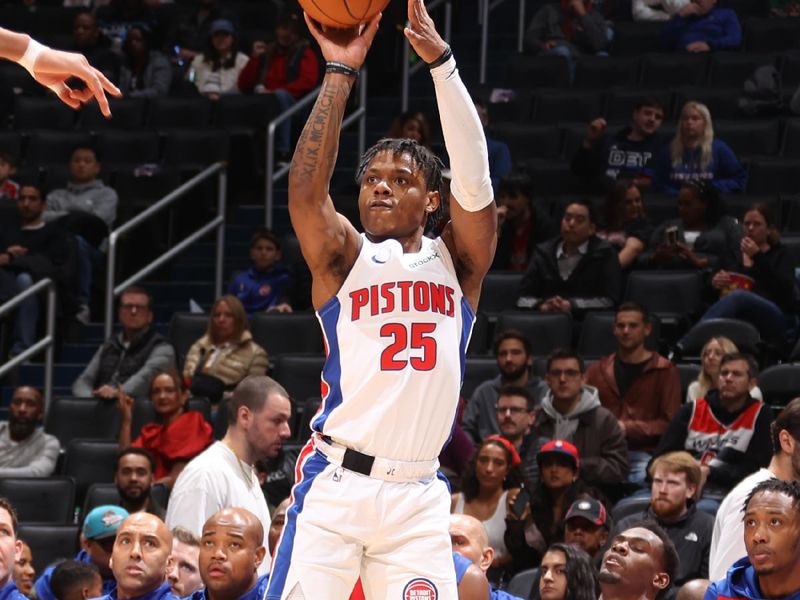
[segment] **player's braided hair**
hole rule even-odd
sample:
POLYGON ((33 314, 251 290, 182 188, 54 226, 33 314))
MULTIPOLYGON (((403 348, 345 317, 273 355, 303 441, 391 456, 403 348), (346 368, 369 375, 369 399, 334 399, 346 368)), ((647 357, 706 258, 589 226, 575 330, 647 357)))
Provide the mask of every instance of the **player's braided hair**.
POLYGON ((383 138, 365 152, 360 159, 355 178, 356 182, 361 185, 364 175, 369 165, 376 155, 384 151, 390 151, 393 156, 408 155, 417 169, 421 169, 424 175, 427 190, 439 192, 441 199, 438 209, 432 213, 428 215, 427 223, 438 223, 443 209, 444 198, 442 184, 442 173, 443 165, 441 161, 431 150, 411 139, 389 138, 383 138))

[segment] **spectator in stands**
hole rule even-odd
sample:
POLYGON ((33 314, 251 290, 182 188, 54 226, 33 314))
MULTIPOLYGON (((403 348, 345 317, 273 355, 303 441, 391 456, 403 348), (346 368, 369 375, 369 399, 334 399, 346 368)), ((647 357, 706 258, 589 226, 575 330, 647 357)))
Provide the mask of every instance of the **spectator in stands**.
POLYGON ((190 390, 193 395, 206 397, 215 405, 242 380, 249 375, 263 375, 267 372, 268 364, 266 351, 254 341, 250 332, 247 316, 241 302, 235 296, 225 295, 218 299, 212 307, 206 334, 191 346, 184 363, 183 376, 190 384, 190 390))
POLYGON ((530 479, 536 476, 538 470, 535 465, 537 448, 536 441, 530 432, 535 416, 535 410, 538 403, 526 388, 522 387, 505 386, 501 389, 497 399, 495 412, 499 422, 500 434, 514 446, 522 460, 521 467, 525 476, 530 479))
POLYGON ((588 384, 597 388, 601 404, 617 418, 626 438, 629 453, 630 481, 641 484, 645 478, 645 470, 658 441, 681 405, 680 378, 676 366, 663 356, 646 348, 645 341, 652 331, 649 314, 645 308, 635 303, 624 303, 617 309, 613 329, 617 344, 617 351, 600 359, 587 370, 585 379, 588 384))
POLYGON ((29 545, 25 542, 21 540, 21 550, 20 555, 14 564, 13 573, 13 582, 21 593, 26 596, 29 596, 33 590, 36 572, 33 563, 32 553, 29 545))
POLYGON ((630 598, 638 598, 644 600, 654 600, 662 597, 672 584, 679 565, 679 557, 674 545, 664 530, 653 522, 645 522, 618 534, 613 538, 609 549, 605 554, 598 577, 603 600, 624 600, 630 598))
POLYGON ((170 50, 174 52, 174 61, 179 66, 190 63, 197 56, 202 54, 209 36, 210 25, 218 19, 233 19, 234 15, 230 13, 226 7, 221 6, 219 0, 196 0, 186 5, 177 5, 183 10, 177 10, 168 27, 167 37, 170 50))
POLYGON ((536 246, 550 238, 555 232, 549 216, 534 202, 532 178, 526 173, 517 170, 502 178, 499 183, 498 200, 498 245, 491 268, 495 270, 508 270, 522 273, 527 269, 536 246))
POLYGON ((492 379, 483 382, 476 387, 466 407, 462 420, 462 427, 476 445, 488 436, 500 433, 497 405, 500 390, 505 387, 524 387, 537 405, 546 391, 546 384, 537 376, 532 373, 533 358, 531 342, 525 335, 516 330, 505 330, 497 336, 494 343, 494 349, 499 375, 492 379))
POLYGON ((711 584, 704 597, 711 600, 730 598, 796 598, 800 592, 800 545, 797 541, 800 527, 800 482, 772 479, 759 483, 748 496, 744 508, 744 540, 748 555, 734 563, 724 579, 711 584))
POLYGON ((188 462, 212 443, 212 428, 199 411, 187 410, 188 395, 180 373, 175 369, 164 372, 159 372, 151 379, 150 396, 157 421, 145 424, 136 440, 131 440, 131 430, 133 421, 134 399, 126 394, 119 394, 118 406, 121 414, 119 444, 122 451, 130 446, 146 449, 152 456, 154 463, 151 475, 155 481, 171 489, 178 476, 188 462))
POLYGON ((0 532, 2 536, 0 546, 0 595, 8 600, 26 600, 25 596, 19 591, 13 581, 14 564, 19 558, 22 548, 22 542, 17 538, 18 532, 18 525, 17 516, 14 508, 8 500, 0 497, 0 532))
POLYGON ((411 139, 423 146, 430 148, 432 141, 431 127, 428 119, 423 112, 416 111, 407 111, 395 117, 387 133, 387 137, 394 138, 411 139))
MULTIPOLYGON (((111 594, 117 589, 117 583, 109 565, 117 532, 121 524, 129 515, 128 511, 121 507, 113 505, 101 505, 92 509, 85 517, 80 538, 81 549, 75 558, 77 562, 93 564, 98 570, 102 580, 101 594, 111 594)), ((37 580, 34 587, 38 600, 63 600, 63 593, 57 597, 52 586, 52 577, 54 573, 54 565, 46 567, 42 575, 37 580)))
POLYGON ((530 596, 531 600, 594 600, 598 598, 599 590, 596 572, 588 555, 580 549, 568 544, 556 543, 549 546, 543 557, 537 574, 534 580, 530 596))
POLYGON ((100 179, 101 165, 96 150, 88 146, 78 146, 72 152, 69 165, 70 178, 66 188, 52 190, 47 196, 47 205, 43 216, 46 223, 57 221, 67 230, 75 234, 78 242, 78 281, 77 300, 80 308, 77 317, 83 323, 89 323, 89 303, 93 270, 103 264, 104 256, 101 249, 117 215, 118 197, 117 192, 100 179))
POLYGON ((164 54, 153 48, 151 31, 144 25, 134 25, 128 31, 122 46, 123 54, 123 59, 118 86, 125 96, 132 97, 151 98, 169 94, 172 78, 172 67, 168 59, 164 54))
POLYGON ((195 56, 187 73, 187 77, 197 88, 200 93, 212 100, 218 100, 221 95, 239 92, 237 85, 239 75, 248 61, 248 57, 237 50, 236 30, 232 22, 226 19, 218 19, 211 23, 209 30, 210 37, 202 54, 195 56))
POLYGON ((93 396, 108 399, 118 398, 120 392, 136 398, 146 396, 153 377, 156 372, 175 368, 175 352, 170 342, 153 328, 152 298, 146 290, 137 286, 131 286, 121 293, 118 314, 122 330, 101 346, 85 369, 72 386, 73 396, 84 397, 93 396))
POLYGON ((610 528, 610 517, 603 503, 599 500, 589 497, 585 497, 574 501, 569 508, 564 518, 564 543, 577 547, 586 552, 598 568, 602 559, 603 551, 609 536, 610 528))
POLYGON ((113 548, 110 565, 118 586, 115 591, 102 596, 102 600, 117 600, 117 598, 146 598, 150 600, 176 600, 166 579, 166 574, 171 564, 172 534, 162 520, 154 515, 145 513, 136 513, 126 518, 120 525, 113 548))
MULTIPOLYGON (((677 132, 671 143, 661 148, 654 160, 654 189, 658 192, 673 195, 677 194, 682 184, 693 181, 707 181, 722 193, 741 193, 745 191, 747 174, 731 148, 724 142, 714 137, 713 125, 710 112, 706 105, 695 101, 688 101, 682 108, 677 132)), ((714 0, 701 0, 705 2, 714 0)))
POLYGON ((770 425, 772 418, 770 407, 751 397, 750 390, 756 385, 757 369, 755 361, 748 355, 737 353, 724 356, 721 364, 717 390, 710 391, 705 397, 683 405, 673 419, 654 452, 656 457, 671 451, 686 450, 700 462, 702 475, 702 503, 715 510, 722 498, 742 479, 770 462, 770 425))
MULTIPOLYGON (((168 507, 167 522, 171 527, 180 526, 199 536, 207 518, 223 508, 237 506, 249 509, 264 523, 269 522, 269 512, 264 495, 259 485, 254 465, 256 461, 277 455, 283 443, 291 434, 289 423, 291 416, 291 406, 287 392, 276 381, 264 376, 251 376, 244 379, 236 388, 228 403, 228 430, 222 441, 213 444, 189 463, 178 478, 171 494, 168 507)), ((263 572, 269 572, 269 563, 262 563, 263 572)))
POLYGON ((203 587, 203 582, 200 575, 199 564, 200 540, 192 533, 181 527, 172 528, 173 541, 172 552, 173 561, 167 572, 167 579, 174 595, 183 598, 189 596, 203 587))
POLYGON ((716 7, 717 0, 690 0, 665 24, 660 33, 662 47, 667 51, 692 53, 739 49, 742 43, 741 27, 735 9, 716 7))
MULTIPOLYGON (((719 372, 722 358, 727 354, 736 353, 738 349, 734 342, 723 336, 716 336, 709 339, 704 345, 701 351, 701 370, 696 380, 690 384, 687 390, 686 402, 692 402, 698 398, 704 398, 709 391, 717 389, 719 378, 719 372)), ((760 389, 756 386, 751 390, 750 395, 757 400, 764 400, 760 389)))
POLYGON ((291 498, 287 497, 282 502, 277 505, 273 511, 269 530, 267 535, 268 541, 268 551, 270 557, 274 557, 274 552, 284 527, 285 523, 286 512, 291 504, 291 498))
POLYGON ((689 0, 632 0, 632 14, 634 21, 666 21, 678 14, 681 9, 691 2, 689 0))
POLYGON ((701 473, 699 463, 685 450, 664 454, 653 461, 648 470, 652 482, 650 506, 643 513, 631 515, 622 519, 616 524, 615 531, 623 531, 642 521, 652 520, 659 524, 667 533, 675 546, 680 557, 680 563, 672 583, 679 586, 692 579, 708 577, 708 558, 714 519, 710 514, 698 510, 693 498, 701 482, 701 473))
POLYGON ((103 73, 110 81, 115 82, 119 81, 121 63, 119 55, 111 49, 111 40, 100 31, 97 20, 93 14, 87 10, 76 15, 72 24, 72 50, 84 55, 90 64, 103 73))
POLYGON ((617 251, 620 265, 623 270, 633 267, 638 257, 645 251, 653 230, 652 224, 647 217, 641 191, 638 185, 633 180, 617 180, 606 196, 604 208, 604 226, 597 231, 597 236, 611 244, 617 251))
POLYGON ((617 253, 611 245, 596 236, 596 210, 589 200, 575 200, 566 205, 560 227, 560 235, 536 246, 533 256, 520 285, 521 293, 517 303, 520 308, 531 308, 543 312, 563 312, 579 316, 586 310, 614 308, 619 299, 621 282, 621 271, 617 253))
POLYGON ((64 560, 56 565, 51 577, 50 584, 52 588, 52 597, 56 600, 85 600, 98 597, 103 595, 103 582, 97 566, 93 563, 82 562, 77 560, 64 560))
POLYGON ((572 157, 571 172, 583 179, 587 191, 595 192, 607 186, 609 180, 631 179, 639 186, 649 186, 654 175, 654 159, 662 143, 657 133, 663 123, 665 109, 660 100, 651 96, 645 96, 638 101, 634 108, 630 125, 618 131, 612 135, 606 132, 607 122, 604 118, 598 117, 589 123, 582 143, 572 157))
POLYGON ((506 550, 504 536, 506 531, 507 497, 512 491, 517 492, 522 482, 522 475, 520 471, 521 460, 519 455, 511 443, 500 435, 494 435, 486 438, 478 448, 475 456, 468 466, 462 478, 462 492, 453 495, 451 513, 470 515, 482 521, 487 531, 490 546, 495 550, 491 566, 498 573, 510 566, 512 558, 506 550))
POLYGON ((623 431, 614 415, 601 405, 597 388, 584 384, 585 369, 583 359, 571 350, 557 349, 548 357, 546 379, 549 389, 536 416, 532 430, 538 438, 567 440, 576 447, 580 455, 582 466, 579 477, 586 483, 599 488, 618 485, 626 479, 629 472, 627 447, 623 431))
POLYGON ((211 516, 203 527, 199 560, 200 572, 205 588, 197 591, 192 596, 192 600, 253 600, 265 597, 269 574, 261 568, 265 561, 266 549, 263 542, 265 538, 263 525, 257 516, 248 510, 241 508, 226 508, 211 516))
MULTIPOLYGON (((44 221, 45 201, 39 186, 23 184, 16 201, 19 217, 19 226, 0 228, 0 298, 7 299, 32 287, 34 283, 44 278, 50 278, 56 282, 62 311, 64 306, 73 303, 67 288, 72 284, 73 265, 70 241, 62 230, 44 221)), ((12 336, 11 355, 18 355, 35 343, 39 313, 40 295, 33 295, 23 302, 17 310, 12 336)))
POLYGON ((487 144, 489 167, 493 190, 496 196, 499 197, 499 184, 501 179, 509 175, 512 171, 513 165, 509 147, 506 143, 493 138, 489 130, 489 114, 485 105, 479 100, 473 98, 473 102, 484 130, 487 144))
POLYGON ((141 512, 147 512, 163 519, 166 513, 164 508, 151 495, 155 462, 154 455, 144 448, 127 447, 121 450, 117 458, 114 480, 121 500, 120 504, 130 513, 141 512))
MULTIPOLYGON (((268 93, 274 96, 282 113, 292 107, 297 101, 315 88, 320 78, 320 65, 316 54, 310 46, 308 38, 304 34, 304 27, 301 17, 296 13, 287 11, 279 20, 275 28, 274 39, 268 42, 262 39, 254 40, 252 54, 238 76, 238 89, 245 93, 268 93)), ((287 119, 278 127, 275 150, 282 159, 288 160, 291 147, 291 119, 287 119)))
POLYGON ((735 261, 741 241, 741 230, 735 219, 725 214, 723 203, 720 193, 714 186, 702 181, 686 182, 681 186, 677 201, 679 218, 669 220, 661 224, 653 233, 650 244, 654 250, 648 258, 651 265, 661 267, 685 269, 707 269, 729 265, 735 261))
POLYGON ((568 510, 577 499, 585 497, 590 489, 580 478, 580 461, 578 449, 572 444, 563 440, 552 440, 542 446, 536 456, 539 469, 539 478, 530 483, 530 501, 519 511, 515 510, 521 501, 520 495, 527 495, 526 491, 513 490, 509 492, 505 542, 513 558, 515 569, 526 568, 538 562, 550 544, 564 540, 564 518, 568 510))
POLYGON ((252 266, 232 279, 227 292, 240 300, 248 316, 265 311, 292 312, 290 297, 293 280, 291 269, 281 262, 281 245, 280 238, 268 229, 257 229, 251 239, 249 252, 252 266))
POLYGON ((782 245, 771 208, 767 204, 759 202, 749 206, 743 217, 739 262, 729 269, 721 269, 712 277, 711 286, 720 293, 720 299, 713 304, 700 319, 701 321, 714 318, 734 318, 750 322, 761 332, 762 338, 780 346, 784 345, 794 334, 797 322, 796 313, 798 300, 794 261, 786 247, 782 245))
POLYGON ((11 178, 16 172, 16 159, 10 152, 0 151, 0 206, 3 210, 3 215, 5 218, 8 207, 13 207, 13 212, 16 213, 16 206, 14 202, 19 192, 19 184, 11 178))
POLYGON ((112 46, 116 51, 120 48, 129 28, 135 25, 143 24, 156 31, 159 25, 154 10, 155 4, 146 0, 110 0, 106 2, 102 0, 100 6, 96 7, 95 14, 102 32, 112 40, 112 46))
POLYGON ((13 392, 8 409, 8 422, 0 422, 0 477, 47 477, 54 473, 60 450, 60 445, 58 439, 38 428, 44 414, 44 402, 41 392, 32 386, 18 386, 13 392))
POLYGON ((800 2, 797 0, 770 0, 769 5, 770 3, 769 14, 773 17, 795 17, 800 16, 800 2))
MULTIPOLYGON (((466 515, 451 515, 449 529, 459 585, 459 598, 462 598, 461 582, 464 576, 458 578, 459 564, 456 555, 463 558, 476 567, 485 575, 493 562, 494 550, 489 543, 487 531, 483 523, 474 517, 466 515)), ((506 592, 490 587, 488 600, 522 600, 506 592)))
POLYGON ((566 57, 571 81, 574 77, 575 58, 581 54, 600 54, 608 49, 610 38, 610 29, 602 12, 589 0, 561 0, 560 4, 546 4, 537 10, 527 28, 524 40, 527 51, 547 56, 552 55, 566 57))
POLYGON ((714 581, 724 578, 729 568, 740 558, 746 555, 742 509, 745 500, 758 483, 774 478, 785 481, 800 480, 800 398, 796 398, 787 404, 777 417, 771 427, 772 458, 768 467, 760 469, 744 479, 725 497, 716 514, 709 556, 709 578, 714 581))

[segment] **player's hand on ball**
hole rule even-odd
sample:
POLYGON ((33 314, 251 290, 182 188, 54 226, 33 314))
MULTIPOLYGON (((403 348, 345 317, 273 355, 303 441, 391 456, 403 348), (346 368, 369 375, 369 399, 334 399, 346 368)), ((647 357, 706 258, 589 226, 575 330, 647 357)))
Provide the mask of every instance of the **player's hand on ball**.
POLYGON ((419 57, 426 63, 431 63, 440 57, 448 46, 436 30, 434 22, 428 13, 423 0, 408 0, 408 25, 404 30, 404 34, 419 57))
POLYGON ((357 27, 346 29, 340 29, 321 26, 313 21, 308 15, 304 13, 305 20, 311 33, 318 43, 326 61, 340 62, 355 69, 360 69, 377 32, 381 16, 381 12, 368 22, 357 27))

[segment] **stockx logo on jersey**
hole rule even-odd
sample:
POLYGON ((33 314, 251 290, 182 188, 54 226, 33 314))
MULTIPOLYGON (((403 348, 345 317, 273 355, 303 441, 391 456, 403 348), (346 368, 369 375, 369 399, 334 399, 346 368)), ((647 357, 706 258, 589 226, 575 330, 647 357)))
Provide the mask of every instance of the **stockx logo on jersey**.
POLYGON ((438 284, 426 281, 398 281, 384 283, 354 290, 349 295, 352 303, 351 320, 356 321, 362 317, 362 311, 369 311, 368 316, 376 316, 380 314, 388 314, 398 310, 405 312, 413 311, 422 312, 432 312, 444 315, 451 318, 455 316, 454 288, 443 284, 438 284))

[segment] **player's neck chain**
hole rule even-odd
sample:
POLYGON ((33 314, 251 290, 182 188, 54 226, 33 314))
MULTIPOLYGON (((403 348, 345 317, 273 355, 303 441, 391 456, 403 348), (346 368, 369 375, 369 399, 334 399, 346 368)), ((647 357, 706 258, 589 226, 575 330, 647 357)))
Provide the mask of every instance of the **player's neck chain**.
POLYGON ((228 438, 227 439, 227 435, 222 441, 226 447, 228 447, 235 457, 241 473, 247 484, 248 489, 252 489, 254 483, 252 470, 248 472, 244 467, 243 462, 238 455, 235 449, 228 438))

